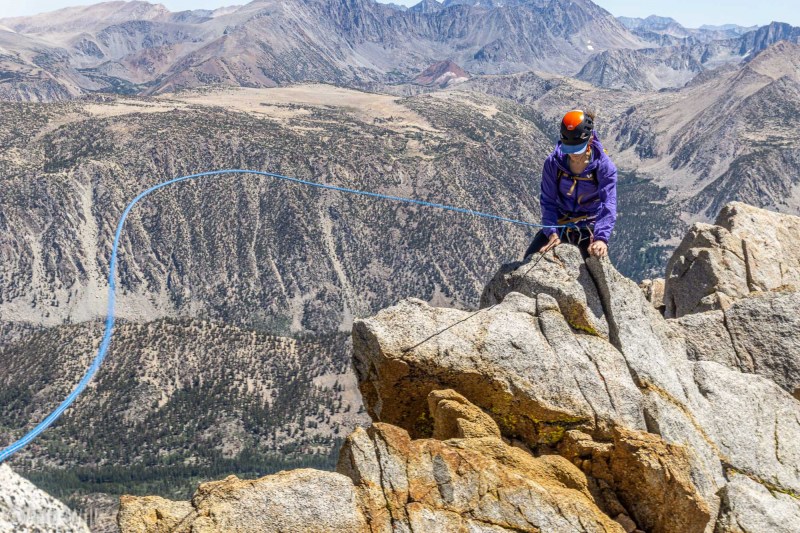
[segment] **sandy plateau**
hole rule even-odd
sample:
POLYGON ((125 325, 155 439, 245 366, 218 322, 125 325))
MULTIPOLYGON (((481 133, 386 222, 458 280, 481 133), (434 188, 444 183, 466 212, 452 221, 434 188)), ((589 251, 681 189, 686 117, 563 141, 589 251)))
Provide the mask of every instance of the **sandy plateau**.
MULTIPOLYGON (((151 98, 122 98, 107 102, 95 102, 83 106, 84 111, 94 117, 115 117, 138 113, 162 113, 196 106, 222 108, 232 111, 265 116, 283 122, 310 114, 310 108, 339 108, 359 120, 372 122, 376 119, 383 121, 385 126, 396 131, 419 130, 431 133, 438 132, 424 117, 404 106, 396 96, 370 93, 322 84, 306 84, 288 87, 268 88, 220 88, 195 90, 151 98)), ((490 117, 496 110, 487 109, 490 117)))

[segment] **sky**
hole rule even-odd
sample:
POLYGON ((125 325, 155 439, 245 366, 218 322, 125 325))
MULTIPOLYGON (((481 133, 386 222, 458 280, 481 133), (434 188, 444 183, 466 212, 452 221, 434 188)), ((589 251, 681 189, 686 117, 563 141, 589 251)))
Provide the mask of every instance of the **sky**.
MULTIPOLYGON (((703 24, 717 24, 732 23, 745 26, 764 25, 774 20, 800 26, 800 0, 771 0, 767 2, 755 0, 728 0, 724 2, 716 0, 653 0, 593 0, 598 4, 616 16, 644 17, 653 14, 672 17, 686 27, 698 27, 703 24)), ((0 0, 0 18, 34 14, 69 6, 94 3, 90 0, 0 0)), ((159 1, 172 11, 215 8, 227 5, 246 3, 250 0, 162 0, 159 1)), ((393 1, 400 4, 412 5, 419 0, 378 0, 382 1, 393 1)))

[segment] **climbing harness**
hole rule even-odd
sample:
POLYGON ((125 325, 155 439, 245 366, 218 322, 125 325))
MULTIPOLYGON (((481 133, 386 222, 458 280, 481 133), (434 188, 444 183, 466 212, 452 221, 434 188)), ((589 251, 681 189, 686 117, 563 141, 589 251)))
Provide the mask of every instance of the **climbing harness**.
POLYGON ((572 244, 579 245, 584 239, 589 238, 590 242, 594 239, 593 227, 596 216, 592 215, 580 215, 582 216, 570 217, 561 217, 557 222, 561 227, 559 238, 563 241, 565 235, 569 238, 572 232, 577 231, 579 236, 577 242, 572 244), (580 229, 585 229, 589 232, 589 237, 585 237, 580 229), (578 223, 587 222, 584 226, 579 226, 578 223))
POLYGON ((171 179, 153 186, 138 194, 124 209, 117 225, 113 241, 108 274, 108 303, 104 334, 97 353, 86 373, 75 388, 57 408, 26 434, 0 452, 0 464, 23 448, 54 423, 73 403, 85 389, 98 370, 105 358, 110 344, 115 320, 116 283, 115 279, 119 243, 125 221, 135 204, 151 193, 170 185, 205 177, 233 174, 246 174, 263 176, 316 188, 434 208, 534 228, 562 228, 578 227, 572 223, 551 226, 532 223, 468 209, 431 202, 342 187, 285 176, 280 174, 262 171, 237 169, 225 169, 194 174, 171 179))

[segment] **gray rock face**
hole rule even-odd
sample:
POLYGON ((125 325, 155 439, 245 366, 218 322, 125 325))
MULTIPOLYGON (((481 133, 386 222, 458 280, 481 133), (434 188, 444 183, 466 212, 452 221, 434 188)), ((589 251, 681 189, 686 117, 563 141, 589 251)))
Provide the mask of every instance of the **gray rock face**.
POLYGON ((736 202, 728 205, 720 213, 714 226, 696 224, 678 248, 669 263, 666 286, 667 315, 681 317, 673 323, 685 339, 688 354, 691 359, 717 362, 740 371, 762 375, 796 396, 800 395, 800 312, 800 253, 794 245, 792 235, 800 229, 800 217, 778 214, 736 202))
POLYGON ((507 294, 515 292, 530 296, 546 294, 555 298, 561 313, 573 327, 608 339, 608 326, 599 296, 586 266, 582 260, 578 248, 570 245, 563 245, 558 247, 553 254, 535 255, 532 261, 525 263, 511 263, 503 266, 487 285, 481 297, 481 307, 483 308, 500 303, 507 294))
POLYGON ((666 316, 673 317, 714 309, 725 309, 736 299, 746 296, 752 291, 765 291, 787 286, 800 287, 800 252, 795 245, 795 237, 800 229, 800 217, 775 213, 733 201, 721 210, 714 225, 695 224, 683 240, 668 263, 665 287, 666 316))
POLYGON ((55 531, 66 533, 89 533, 89 528, 81 518, 62 503, 45 493, 23 478, 14 473, 7 465, 3 464, 0 467, 0 533, 33 533, 55 531))
POLYGON ((773 491, 743 475, 733 475, 728 484, 722 490, 722 508, 717 524, 717 533, 758 533, 762 532, 785 533, 797 533, 800 522, 800 501, 796 498, 789 495, 773 491))
POLYGON ((667 266, 665 285, 665 316, 670 317, 680 317, 686 314, 716 309, 723 309, 730 305, 732 298, 741 297, 749 293, 746 268, 741 241, 719 226, 698 223, 692 227, 674 253, 667 266))
POLYGON ((725 322, 725 313, 719 310, 686 315, 678 319, 671 321, 678 330, 677 334, 683 337, 686 345, 687 355, 690 359, 697 361, 701 360, 714 361, 734 369, 743 370, 741 365, 725 322))
POLYGON ((769 379, 796 397, 800 391, 800 293, 791 291, 757 293, 737 301, 724 311, 710 311, 688 315, 672 321, 679 334, 685 339, 688 356, 694 360, 713 361, 743 372, 758 374, 769 379))
MULTIPOLYGON (((397 424, 415 434, 424 435, 423 400, 430 390, 451 386, 492 416, 506 437, 519 439, 540 454, 553 449, 582 465, 598 488, 616 496, 605 499, 607 510, 621 504, 640 527, 657 531, 713 531, 726 526, 741 509, 768 522, 773 512, 758 493, 741 494, 738 485, 725 490, 736 471, 766 490, 797 494, 800 481, 800 403, 765 374, 756 375, 744 365, 744 346, 768 359, 757 336, 737 340, 725 326, 728 315, 741 333, 753 328, 751 316, 769 316, 768 301, 741 301, 728 310, 685 316, 678 321, 666 321, 634 282, 621 276, 608 261, 591 258, 585 262, 562 245, 534 267, 531 261, 504 266, 486 288, 482 303, 491 306, 475 312, 433 308, 419 301, 406 301, 354 325, 356 368, 367 408, 374 419, 397 424), (571 318, 569 308, 577 302, 590 310, 594 301, 601 313, 590 313, 594 323, 605 322, 591 332, 571 318), (579 446, 563 436, 578 430, 588 436, 579 446), (669 516, 658 512, 665 504, 682 510, 669 516), (656 438, 621 437, 627 431, 656 438), (631 475, 648 483, 630 484, 631 475)), ((735 260, 747 280, 743 259, 721 243, 736 240, 731 231, 712 228, 695 235, 715 237, 705 241, 717 256, 735 260)), ((707 273, 718 273, 704 285, 733 293, 719 264, 694 254, 707 273)), ((793 295, 773 304, 788 311, 794 304, 793 295)), ((684 301, 698 302, 687 285, 683 286, 684 301)), ((790 510, 797 500, 791 496, 784 503, 790 510)))
POLYGON ((725 313, 725 321, 741 365, 745 371, 757 373, 770 379, 799 398, 800 392, 800 292, 771 292, 758 294, 734 303, 725 313))

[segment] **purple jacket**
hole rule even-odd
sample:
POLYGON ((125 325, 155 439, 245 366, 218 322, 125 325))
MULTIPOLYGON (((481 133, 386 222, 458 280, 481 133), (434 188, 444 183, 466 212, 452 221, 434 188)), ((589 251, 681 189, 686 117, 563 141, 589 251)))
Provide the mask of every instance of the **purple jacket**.
MULTIPOLYGON (((593 221, 595 224, 593 230, 595 240, 601 240, 607 243, 616 221, 616 197, 617 169, 604 150, 597 136, 594 132, 591 144, 593 153, 593 160, 579 177, 589 178, 594 173, 596 180, 577 181, 572 179, 568 164, 568 156, 561 151, 561 141, 558 142, 554 150, 545 161, 542 174, 540 202, 542 211, 542 225, 558 225, 560 219, 588 215, 590 220, 578 224, 583 226, 593 221), (562 176, 559 180, 559 170, 562 176)), ((548 236, 557 231, 553 228, 544 228, 543 233, 548 236)))

